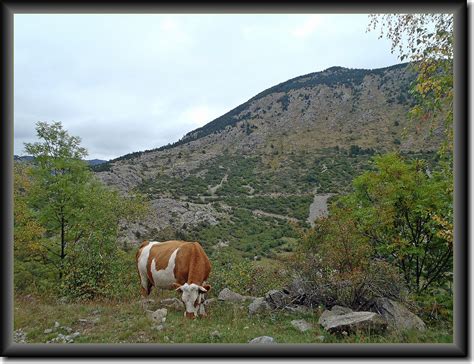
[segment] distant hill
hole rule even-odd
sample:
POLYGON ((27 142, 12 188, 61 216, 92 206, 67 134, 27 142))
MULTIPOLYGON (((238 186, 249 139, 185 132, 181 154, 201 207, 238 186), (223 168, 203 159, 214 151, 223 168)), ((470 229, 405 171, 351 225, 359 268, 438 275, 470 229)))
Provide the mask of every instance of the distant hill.
MULTIPOLYGON (((35 158, 32 156, 22 156, 14 155, 14 159, 15 161, 26 162, 30 162, 34 161, 35 158)), ((84 160, 91 166, 96 166, 107 162, 106 160, 94 159, 90 160, 84 160)))
POLYGON ((129 241, 137 241, 143 237, 150 239, 171 238, 180 235, 198 239, 206 245, 229 244, 243 253, 254 254, 288 248, 293 234, 289 225, 293 220, 305 225, 315 192, 319 194, 339 194, 350 190, 352 178, 370 168, 370 158, 375 154, 396 150, 406 155, 430 159, 443 138, 442 127, 430 130, 428 125, 417 127, 407 119, 407 113, 414 101, 410 93, 410 86, 416 76, 408 63, 374 70, 351 69, 336 67, 294 78, 263 91, 246 102, 202 127, 188 133, 175 143, 152 150, 128 154, 93 168, 104 182, 124 192, 139 191, 146 194, 152 203, 153 211, 147 219, 136 226, 125 227, 124 233, 129 241))

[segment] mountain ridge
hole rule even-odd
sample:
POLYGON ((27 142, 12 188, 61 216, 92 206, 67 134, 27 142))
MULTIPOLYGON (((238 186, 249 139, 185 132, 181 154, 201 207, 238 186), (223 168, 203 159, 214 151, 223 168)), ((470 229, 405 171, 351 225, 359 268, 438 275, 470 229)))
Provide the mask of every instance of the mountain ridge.
MULTIPOLYGON (((308 78, 317 78, 322 75, 319 81, 325 81, 324 75, 328 73, 341 72, 350 73, 356 71, 358 77, 340 78, 336 79, 336 82, 346 82, 350 80, 361 82, 361 77, 370 74, 379 74, 386 71, 407 67, 410 63, 406 62, 385 67, 372 69, 347 68, 340 66, 333 66, 321 71, 314 72, 291 78, 276 85, 270 87, 264 90, 243 103, 235 107, 229 111, 207 123, 203 126, 187 132, 183 137, 176 141, 159 147, 141 151, 132 152, 109 160, 107 163, 110 163, 139 156, 146 153, 166 150, 210 134, 206 130, 216 124, 224 124, 224 127, 238 121, 228 119, 243 110, 248 104, 261 98, 273 92, 283 92, 284 89, 287 89, 286 85, 291 85, 308 78)), ((301 89, 306 84, 299 84, 301 89)), ((218 130, 222 130, 221 126, 218 130)))
MULTIPOLYGON (((406 116, 414 102, 409 88, 416 76, 407 63, 390 67, 373 70, 354 70, 337 67, 291 79, 267 89, 202 127, 188 133, 176 143, 149 151, 130 154, 96 167, 96 174, 104 183, 125 193, 140 192, 148 198, 152 207, 148 217, 138 224, 124 228, 125 241, 136 241, 145 236, 149 239, 169 239, 177 237, 202 241, 207 246, 228 245, 242 252, 262 254, 273 249, 284 249, 294 236, 290 224, 295 222, 305 226, 311 216, 311 205, 320 197, 350 192, 353 178, 371 168, 371 157, 376 154, 399 152, 410 158, 433 159, 434 152, 443 140, 443 126, 432 129, 427 125, 416 126, 406 116)), ((316 210, 327 211, 324 205, 316 210)))

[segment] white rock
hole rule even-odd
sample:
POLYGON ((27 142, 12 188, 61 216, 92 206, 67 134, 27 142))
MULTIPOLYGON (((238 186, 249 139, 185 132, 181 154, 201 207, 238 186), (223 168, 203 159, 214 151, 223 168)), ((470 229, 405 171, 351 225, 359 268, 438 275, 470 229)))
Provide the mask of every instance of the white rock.
POLYGON ((147 310, 146 312, 149 319, 153 321, 154 324, 158 325, 163 324, 166 320, 167 313, 167 309, 166 308, 162 308, 155 311, 147 310))
POLYGON ((248 307, 248 312, 251 316, 252 315, 260 313, 263 313, 271 309, 270 308, 270 307, 263 297, 257 297, 248 307))
POLYGON ((232 302, 241 302, 245 300, 245 297, 243 296, 238 293, 234 292, 227 288, 225 288, 219 293, 218 298, 218 300, 232 302))
POLYGON ((313 327, 311 324, 306 321, 301 319, 302 320, 295 320, 291 321, 292 326, 299 330, 299 331, 304 332, 312 329, 313 327))
POLYGON ((250 344, 276 344, 276 342, 273 337, 267 336, 259 336, 261 337, 257 337, 249 341, 250 344))

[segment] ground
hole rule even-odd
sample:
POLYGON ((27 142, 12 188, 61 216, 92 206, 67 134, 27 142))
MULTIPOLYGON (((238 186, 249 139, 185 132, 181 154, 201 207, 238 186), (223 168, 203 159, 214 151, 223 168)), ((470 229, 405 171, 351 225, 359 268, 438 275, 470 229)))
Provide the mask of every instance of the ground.
MULTIPOLYGON (((15 297, 14 330, 21 330, 26 333, 26 343, 44 343, 57 337, 59 333, 67 334, 62 327, 69 327, 71 332, 80 332, 74 343, 246 343, 253 338, 264 335, 273 337, 277 343, 431 343, 451 343, 453 339, 450 331, 441 326, 431 327, 425 333, 413 332, 373 335, 369 332, 340 337, 327 334, 317 323, 321 311, 317 310, 306 314, 281 312, 249 317, 247 313, 248 303, 238 304, 216 302, 209 312, 209 317, 190 320, 183 317, 183 313, 169 310, 164 331, 158 331, 152 328, 152 324, 146 316, 141 306, 139 298, 125 302, 103 302, 71 303, 43 302, 31 297, 15 297), (306 332, 301 332, 291 326, 291 320, 303 319, 312 324, 314 329, 306 332), (47 329, 53 328, 56 321, 61 325, 50 333, 43 333, 47 329)), ((156 309, 160 306, 155 303, 149 308, 156 309)), ((174 297, 170 291, 165 296, 174 297)), ((157 295, 152 295, 154 299, 158 301, 157 295)))

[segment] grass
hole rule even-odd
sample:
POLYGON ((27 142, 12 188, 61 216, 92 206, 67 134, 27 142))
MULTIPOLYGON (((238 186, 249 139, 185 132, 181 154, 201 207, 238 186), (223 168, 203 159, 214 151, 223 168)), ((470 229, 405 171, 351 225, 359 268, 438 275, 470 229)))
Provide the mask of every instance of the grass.
MULTIPOLYGON (((154 330, 151 323, 142 309, 139 298, 125 302, 117 301, 60 304, 53 302, 47 302, 31 298, 15 297, 14 328, 27 332, 27 343, 44 343, 57 336, 57 333, 67 334, 60 329, 49 334, 44 334, 44 330, 53 327, 56 320, 63 326, 68 326, 82 334, 76 338, 75 343, 246 343, 253 338, 264 335, 271 336, 279 343, 452 343, 452 330, 448 330, 441 324, 430 326, 425 333, 413 331, 401 333, 388 333, 384 335, 373 335, 369 332, 361 332, 347 336, 335 336, 327 333, 317 323, 320 314, 318 310, 304 314, 298 313, 277 312, 256 316, 248 316, 247 311, 248 302, 241 304, 234 304, 216 301, 210 309, 208 317, 191 320, 186 319, 181 312, 173 311, 169 309, 165 329, 161 331, 154 330), (303 319, 312 324, 314 328, 306 332, 300 332, 291 325, 293 319, 303 319), (86 323, 80 321, 80 319, 88 319, 86 323), (318 337, 324 336, 323 341, 318 337), (219 334, 213 335, 216 330, 219 334), (97 322, 91 322, 95 318, 97 322)), ((159 304, 155 303, 149 309, 159 309, 159 304)), ((165 292, 164 296, 174 297, 171 292, 165 292)), ((156 292, 151 295, 157 300, 156 292)))

